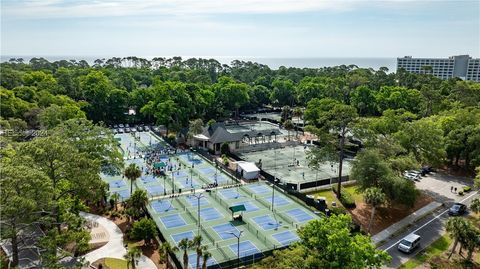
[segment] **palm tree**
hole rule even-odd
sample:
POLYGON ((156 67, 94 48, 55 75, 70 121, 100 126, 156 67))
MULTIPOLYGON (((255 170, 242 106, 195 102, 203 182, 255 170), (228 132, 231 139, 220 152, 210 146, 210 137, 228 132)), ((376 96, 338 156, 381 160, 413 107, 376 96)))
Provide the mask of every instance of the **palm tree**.
POLYGON ((131 195, 133 191, 133 182, 138 178, 141 176, 142 172, 138 167, 136 164, 132 163, 125 169, 124 174, 126 178, 130 180, 131 184, 130 193, 131 195))
POLYGON ((175 252, 179 250, 178 247, 172 245, 166 241, 162 243, 159 249, 159 252, 160 256, 166 264, 166 269, 170 268, 169 255, 170 253, 175 252))
POLYGON ((133 208, 138 211, 142 211, 145 212, 146 206, 148 203, 148 196, 146 191, 138 189, 138 190, 135 191, 127 201, 127 204, 128 206, 133 208))
POLYGON ((193 136, 198 134, 202 133, 204 124, 202 120, 203 119, 195 119, 197 120, 190 121, 189 128, 187 135, 187 140, 193 138, 193 136))
POLYGON ((206 269, 207 267, 207 263, 208 259, 212 256, 212 254, 206 250, 203 250, 202 256, 203 260, 202 269, 206 269))
POLYGON ((189 259, 187 251, 192 248, 193 245, 191 240, 184 238, 178 244, 179 249, 183 251, 183 262, 184 268, 188 268, 189 261, 187 260, 189 259))
POLYGON ((195 249, 197 255, 196 260, 197 258, 196 264, 197 264, 196 268, 199 269, 200 267, 200 258, 202 255, 202 253, 203 249, 201 243, 202 245, 202 237, 201 235, 197 235, 193 238, 192 243, 192 245, 195 249))
POLYGON ((284 106, 283 108, 282 106, 281 117, 281 122, 285 122, 289 119, 291 111, 291 108, 288 106, 284 106))
POLYGON ((447 232, 449 233, 452 238, 454 238, 454 243, 451 252, 448 257, 449 260, 450 258, 455 251, 460 240, 462 240, 464 236, 464 231, 468 230, 467 229, 468 224, 464 218, 458 217, 452 217, 447 220, 446 227, 447 232))
POLYGON ((371 187, 371 188, 366 189, 364 193, 364 197, 365 203, 366 203, 372 206, 372 210, 367 232, 370 233, 375 213, 377 207, 384 203, 386 199, 385 195, 380 188, 375 187, 371 187))
POLYGON ((288 120, 284 122, 284 128, 288 130, 288 140, 290 140, 290 132, 293 128, 294 130, 294 126, 292 121, 290 120, 288 120))
POLYGON ((129 248, 127 252, 124 256, 124 257, 127 261, 127 267, 128 269, 130 264, 132 265, 132 269, 136 269, 136 265, 137 259, 141 257, 142 253, 142 252, 139 248, 135 247, 131 248, 129 248))
POLYGON ((301 108, 298 107, 293 110, 293 114, 297 119, 297 123, 296 136, 298 136, 298 128, 301 116, 303 115, 303 112, 301 108))
POLYGON ((473 252, 476 248, 480 247, 480 230, 473 225, 471 221, 468 221, 467 229, 463 232, 464 234, 462 242, 462 246, 465 246, 467 251, 467 255, 466 260, 469 261, 471 260, 473 252))
POLYGON ((111 195, 111 199, 113 199, 114 203, 114 210, 117 211, 118 211, 118 206, 117 208, 118 202, 120 199, 120 194, 118 193, 114 193, 111 195))
POLYGON ((476 197, 478 198, 473 199, 470 206, 470 209, 477 214, 480 213, 480 197, 476 197))

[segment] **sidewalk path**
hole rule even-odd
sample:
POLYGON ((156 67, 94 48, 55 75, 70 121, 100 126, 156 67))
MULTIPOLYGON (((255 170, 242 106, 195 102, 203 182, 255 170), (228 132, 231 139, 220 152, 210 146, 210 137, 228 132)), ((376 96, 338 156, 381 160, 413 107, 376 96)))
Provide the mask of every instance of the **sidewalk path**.
POLYGON ((432 202, 427 205, 414 212, 408 216, 401 220, 395 223, 373 236, 372 235, 372 240, 374 244, 378 245, 405 228, 406 227, 414 223, 421 218, 434 211, 439 208, 443 204, 436 202, 432 202))
MULTIPOLYGON (((92 263, 99 259, 108 257, 120 259, 124 259, 123 257, 127 252, 124 246, 123 239, 123 234, 119 227, 115 223, 108 219, 104 217, 84 212, 80 212, 80 215, 84 218, 88 220, 97 222, 100 225, 104 227, 108 234, 109 240, 107 244, 100 248, 88 253, 84 256, 85 260, 92 263)), ((151 259, 143 255, 142 255, 139 260, 137 268, 146 269, 157 269, 157 268, 151 259)))

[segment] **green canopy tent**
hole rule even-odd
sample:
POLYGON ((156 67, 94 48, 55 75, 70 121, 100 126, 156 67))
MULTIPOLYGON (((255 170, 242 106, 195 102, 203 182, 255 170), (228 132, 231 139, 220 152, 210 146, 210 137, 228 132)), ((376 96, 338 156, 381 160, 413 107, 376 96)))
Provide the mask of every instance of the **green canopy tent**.
POLYGON ((241 221, 243 217, 241 212, 246 211, 246 209, 244 205, 242 204, 238 205, 237 205, 229 207, 230 211, 232 212, 232 216, 233 220, 239 220, 241 221), (234 213, 240 212, 240 214, 236 214, 234 213))
POLYGON ((154 163, 153 166, 156 170, 157 169, 162 168, 168 166, 163 162, 156 162, 158 163, 154 163))

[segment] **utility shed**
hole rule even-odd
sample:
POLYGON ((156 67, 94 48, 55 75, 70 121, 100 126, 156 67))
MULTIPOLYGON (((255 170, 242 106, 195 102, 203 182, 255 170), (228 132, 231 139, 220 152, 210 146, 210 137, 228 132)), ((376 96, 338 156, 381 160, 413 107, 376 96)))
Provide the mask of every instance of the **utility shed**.
POLYGON ((253 162, 239 161, 238 161, 236 162, 237 166, 237 173, 241 174, 243 178, 247 179, 248 180, 257 179, 259 175, 260 171, 260 170, 253 162))

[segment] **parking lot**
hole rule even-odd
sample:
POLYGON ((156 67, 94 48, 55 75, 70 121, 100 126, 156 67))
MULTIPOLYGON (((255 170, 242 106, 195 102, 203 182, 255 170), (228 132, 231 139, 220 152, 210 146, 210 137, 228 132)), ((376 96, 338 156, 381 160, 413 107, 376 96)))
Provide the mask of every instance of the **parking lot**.
POLYGON ((429 174, 420 178, 420 180, 415 182, 418 189, 423 191, 429 195, 437 201, 443 203, 450 203, 457 200, 461 197, 458 193, 465 186, 472 185, 472 179, 464 177, 455 176, 447 175, 443 173, 439 172, 433 172, 429 174), (457 192, 456 192, 450 188, 457 188, 457 192))

